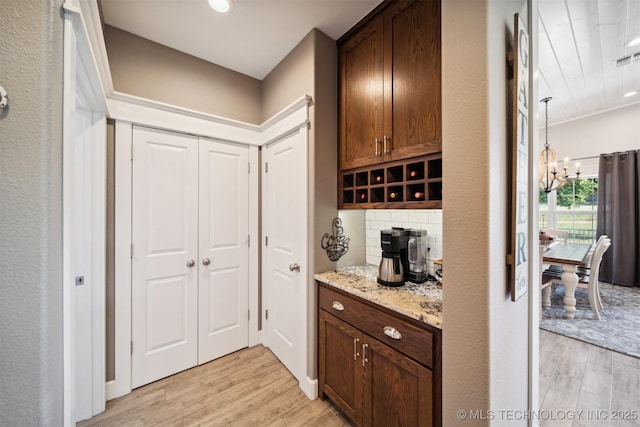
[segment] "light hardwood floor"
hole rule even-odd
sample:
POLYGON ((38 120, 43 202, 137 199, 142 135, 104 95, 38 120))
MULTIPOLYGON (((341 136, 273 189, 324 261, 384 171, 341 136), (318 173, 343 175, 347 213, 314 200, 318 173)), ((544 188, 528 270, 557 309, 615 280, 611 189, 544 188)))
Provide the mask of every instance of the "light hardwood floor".
POLYGON ((548 418, 540 422, 540 426, 570 426, 574 427, 587 426, 640 426, 640 359, 622 354, 546 331, 540 330, 540 415, 548 418))
POLYGON ((315 426, 340 427, 348 425, 328 403, 318 399, 311 401, 301 392, 295 379, 269 350, 260 345, 224 357, 136 389, 128 395, 107 402, 107 411, 93 418, 77 424, 81 427, 98 426, 232 426, 315 426))
MULTIPOLYGON (((233 354, 134 390, 131 394, 108 402, 106 412, 86 421, 79 423, 79 427, 96 426, 240 426, 345 426, 349 425, 328 402, 319 400, 309 401, 299 389, 297 382, 269 350, 260 345, 233 354)), ((541 426, 640 426, 640 359, 624 355, 556 334, 540 330, 540 415, 554 419, 541 420, 541 426), (636 411, 637 416, 630 420, 610 420, 614 417, 622 418, 623 410, 636 411)))

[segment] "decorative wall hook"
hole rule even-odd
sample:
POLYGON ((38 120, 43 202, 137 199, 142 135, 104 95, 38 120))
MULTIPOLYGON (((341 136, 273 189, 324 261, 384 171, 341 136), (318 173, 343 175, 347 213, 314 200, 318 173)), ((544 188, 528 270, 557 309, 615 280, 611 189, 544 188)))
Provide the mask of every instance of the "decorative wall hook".
POLYGON ((8 104, 8 97, 7 93, 3 87, 1 85, 0 87, 0 111, 4 109, 8 104))
POLYGON ((322 238, 321 244, 322 248, 326 250, 328 258, 332 261, 338 261, 348 250, 348 244, 350 240, 343 235, 342 219, 335 217, 332 224, 333 232, 333 236, 326 232, 322 238))

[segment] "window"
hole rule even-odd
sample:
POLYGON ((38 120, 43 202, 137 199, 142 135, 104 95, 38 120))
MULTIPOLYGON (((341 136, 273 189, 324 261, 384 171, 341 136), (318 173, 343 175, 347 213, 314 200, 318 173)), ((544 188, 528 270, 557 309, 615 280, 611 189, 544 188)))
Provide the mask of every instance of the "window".
POLYGON ((572 181, 564 187, 554 192, 548 193, 540 192, 539 207, 539 227, 552 229, 569 230, 569 242, 592 243, 596 237, 597 215, 597 197, 598 179, 593 177, 572 181))

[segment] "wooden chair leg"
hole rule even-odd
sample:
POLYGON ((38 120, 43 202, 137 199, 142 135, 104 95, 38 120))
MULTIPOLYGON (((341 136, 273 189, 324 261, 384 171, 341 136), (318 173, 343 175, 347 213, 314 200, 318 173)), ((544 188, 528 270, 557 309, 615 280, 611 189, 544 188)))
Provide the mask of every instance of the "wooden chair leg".
POLYGON ((600 289, 599 282, 596 282, 596 292, 595 292, 597 299, 598 306, 598 310, 602 310, 603 309, 603 305, 601 295, 600 289))

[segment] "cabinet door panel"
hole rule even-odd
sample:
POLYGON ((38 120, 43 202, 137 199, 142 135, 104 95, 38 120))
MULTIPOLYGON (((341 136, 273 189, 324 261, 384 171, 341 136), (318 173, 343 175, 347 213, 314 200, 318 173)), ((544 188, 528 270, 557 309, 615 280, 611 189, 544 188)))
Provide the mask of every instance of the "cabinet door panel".
POLYGON ((324 393, 342 409, 344 413, 358 425, 362 424, 362 365, 361 352, 363 337, 361 332, 324 311, 320 309, 319 335, 320 347, 319 370, 320 394, 324 393))
POLYGON ((368 426, 433 426, 432 393, 432 372, 388 346, 370 337, 366 337, 364 356, 366 360, 365 367, 365 379, 363 405, 363 425, 368 426))
POLYGON ((376 144, 376 139, 382 139, 383 121, 383 49, 382 18, 376 18, 369 23, 340 48, 340 169, 348 169, 377 163, 381 161, 381 143, 376 144))
POLYGON ((385 15, 385 30, 386 34, 385 59, 385 135, 391 136, 385 155, 385 161, 402 159, 441 151, 441 88, 440 1, 416 1, 406 0, 395 3, 385 15))

